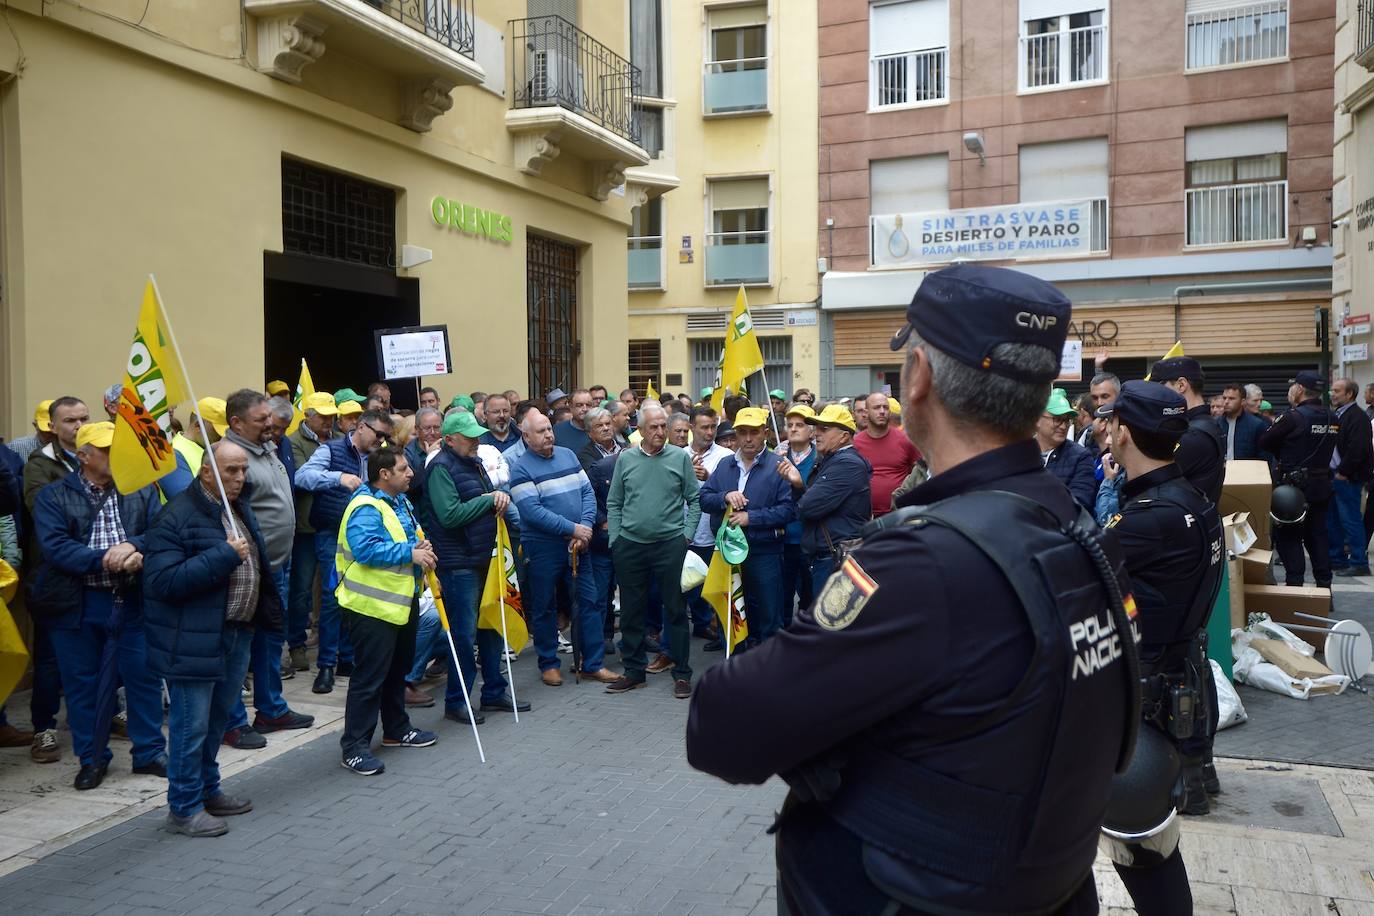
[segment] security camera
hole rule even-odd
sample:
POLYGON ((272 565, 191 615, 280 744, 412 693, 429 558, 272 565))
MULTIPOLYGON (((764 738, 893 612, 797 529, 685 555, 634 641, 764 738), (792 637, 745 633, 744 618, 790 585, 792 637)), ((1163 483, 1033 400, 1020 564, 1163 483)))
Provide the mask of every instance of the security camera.
POLYGON ((1331 224, 1332 229, 1342 228, 1349 224, 1349 217, 1343 217, 1333 221, 1331 224))

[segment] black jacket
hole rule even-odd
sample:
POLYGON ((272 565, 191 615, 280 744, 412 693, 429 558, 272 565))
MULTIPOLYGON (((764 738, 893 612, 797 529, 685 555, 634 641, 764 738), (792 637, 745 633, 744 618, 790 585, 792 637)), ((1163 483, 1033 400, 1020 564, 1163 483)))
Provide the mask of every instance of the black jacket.
POLYGON ((833 544, 855 537, 872 516, 870 484, 872 473, 872 466, 854 447, 849 446, 819 460, 813 468, 804 493, 797 500, 797 515, 803 523, 801 541, 802 551, 811 556, 825 556, 830 554, 833 544))
POLYGON ((1354 403, 1338 414, 1338 426, 1335 438, 1339 461, 1337 473, 1351 481, 1362 483, 1374 478, 1374 442, 1371 438, 1371 420, 1354 403))

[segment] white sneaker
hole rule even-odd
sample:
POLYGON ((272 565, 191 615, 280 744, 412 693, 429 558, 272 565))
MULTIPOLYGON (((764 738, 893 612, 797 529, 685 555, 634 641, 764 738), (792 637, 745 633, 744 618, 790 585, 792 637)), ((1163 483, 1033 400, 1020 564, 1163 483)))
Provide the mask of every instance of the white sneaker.
POLYGON ((560 631, 558 634, 558 647, 557 651, 562 654, 572 654, 573 648, 571 643, 560 631))
POLYGON ((57 733, 55 729, 49 729, 35 733, 31 747, 31 757, 35 762, 42 763, 57 762, 61 757, 61 750, 57 738, 57 733))
POLYGON ((505 649, 503 652, 503 660, 507 662, 513 662, 518 660, 519 652, 511 649, 505 649))

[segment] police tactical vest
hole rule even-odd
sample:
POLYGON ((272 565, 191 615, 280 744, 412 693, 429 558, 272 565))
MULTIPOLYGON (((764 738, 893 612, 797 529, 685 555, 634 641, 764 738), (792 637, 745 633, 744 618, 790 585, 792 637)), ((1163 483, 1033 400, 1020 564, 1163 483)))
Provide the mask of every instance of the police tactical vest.
MULTIPOLYGON (((1120 596, 1122 565, 1114 540, 1104 541, 1090 515, 1084 511, 1068 526, 1030 499, 1003 491, 970 492, 929 506, 901 509, 870 525, 865 533, 900 526, 938 525, 957 532, 1000 567, 1025 612, 1035 651, 1017 686, 995 710, 972 724, 931 737, 951 759, 1006 759, 1008 764, 999 785, 975 785, 869 743, 850 752, 834 796, 817 800, 833 819, 864 842, 863 864, 871 883, 894 900, 924 913, 1052 913, 1090 876, 1113 771, 1128 764, 1139 719, 1139 671, 1133 636, 1120 596), (1122 729, 1121 745, 1109 759, 1085 760, 1084 737, 1122 729), (1013 733, 1053 736, 1038 747, 1007 736, 1013 733)), ((785 825, 779 842, 789 840, 785 825)))
POLYGON ((399 626, 408 622, 416 589, 414 566, 410 561, 391 567, 373 567, 357 562, 348 543, 346 529, 351 516, 360 506, 372 506, 379 511, 386 530, 395 543, 408 543, 407 534, 390 503, 361 492, 355 495, 345 510, 338 532, 335 563, 339 581, 334 592, 339 605, 353 612, 399 626))
POLYGON ((1305 469, 1307 478, 1302 488, 1308 500, 1321 501, 1329 498, 1331 490, 1330 462, 1335 446, 1338 424, 1335 416, 1318 401, 1309 401, 1295 407, 1293 411, 1298 421, 1281 443, 1278 452, 1281 475, 1305 469))
POLYGON ((1208 416, 1189 418, 1189 428, 1185 436, 1203 439, 1208 450, 1215 453, 1215 462, 1206 476, 1193 482, 1214 505, 1219 501, 1224 483, 1226 459, 1226 441, 1209 412, 1208 416))

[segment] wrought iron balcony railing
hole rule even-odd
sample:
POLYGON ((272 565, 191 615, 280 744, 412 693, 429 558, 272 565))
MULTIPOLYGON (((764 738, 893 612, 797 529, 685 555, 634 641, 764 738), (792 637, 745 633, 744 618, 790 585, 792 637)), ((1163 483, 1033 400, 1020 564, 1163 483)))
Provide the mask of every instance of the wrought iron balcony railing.
POLYGON ((1357 3, 1355 12, 1356 22, 1356 43, 1355 48, 1356 60, 1367 69, 1374 70, 1374 0, 1361 0, 1357 3))
POLYGON ((470 59, 475 59, 474 0, 362 0, 375 9, 470 59))
POLYGON ((641 115, 634 101, 641 91, 641 70, 560 16, 543 16, 512 21, 512 109, 558 106, 576 113, 638 146, 642 138, 641 115))

